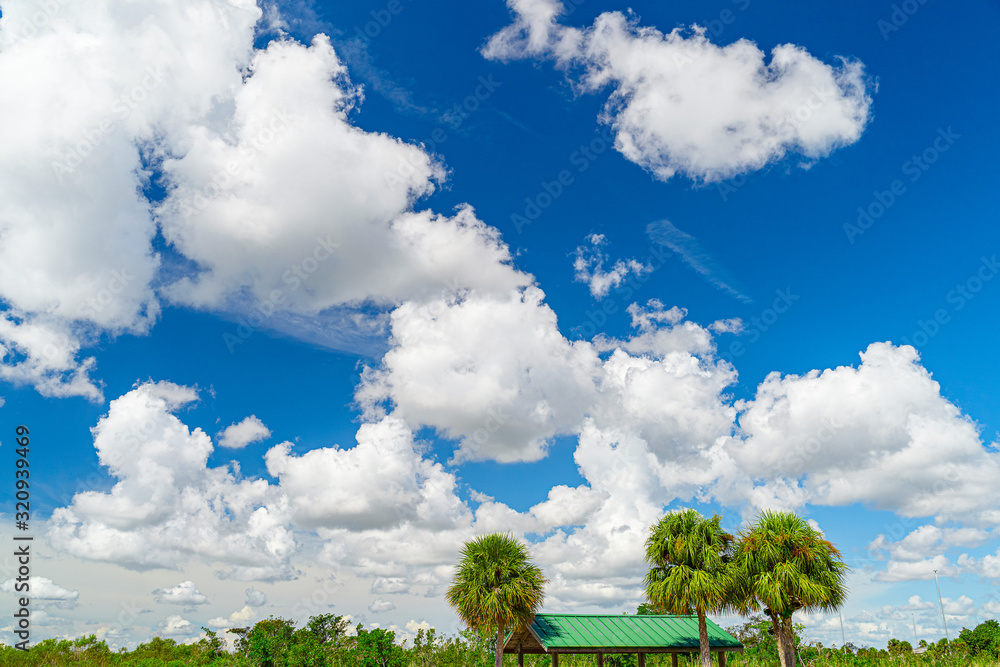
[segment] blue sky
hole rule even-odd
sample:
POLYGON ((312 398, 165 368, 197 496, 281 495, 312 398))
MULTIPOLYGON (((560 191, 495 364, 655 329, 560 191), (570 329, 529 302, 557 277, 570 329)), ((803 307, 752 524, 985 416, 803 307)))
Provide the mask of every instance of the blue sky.
MULTIPOLYGON (((329 609, 409 635, 421 627, 458 628, 442 596, 460 543, 479 532, 506 529, 526 538, 550 580, 546 610, 627 610, 639 603, 644 531, 665 510, 692 505, 738 529, 762 507, 793 509, 817 523, 853 567, 844 619, 849 641, 880 646, 890 637, 942 637, 932 570, 939 570, 950 631, 997 615, 1000 414, 994 399, 998 313, 995 167, 999 4, 718 2, 634 3, 515 0, 491 3, 186 1, 91 8, 66 0, 40 8, 30 2, 0 2, 0 116, 6 155, 0 158, 0 452, 12 467, 14 425, 30 426, 36 587, 33 639, 94 633, 125 646, 159 633, 181 640, 274 615, 300 620, 329 609)), ((840 643, 839 618, 804 614, 808 638, 840 643)))

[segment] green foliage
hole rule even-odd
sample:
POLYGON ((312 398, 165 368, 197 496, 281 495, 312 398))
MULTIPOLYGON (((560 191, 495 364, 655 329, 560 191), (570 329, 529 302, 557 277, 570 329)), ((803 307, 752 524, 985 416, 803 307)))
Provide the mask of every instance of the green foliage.
POLYGON ((447 591, 447 599, 458 615, 467 626, 476 630, 496 631, 495 665, 501 665, 501 644, 506 630, 524 628, 543 603, 545 580, 540 569, 531 562, 527 546, 509 534, 494 533, 478 537, 466 543, 462 548, 454 582, 447 591))
POLYGON ((764 609, 782 618, 790 618, 793 612, 802 609, 832 611, 840 607, 846 599, 847 590, 844 581, 848 569, 836 547, 808 524, 804 519, 790 512, 763 511, 755 524, 740 534, 733 561, 739 604, 746 610, 764 609))
POLYGON ((740 533, 731 565, 731 603, 745 613, 763 609, 771 619, 778 649, 778 657, 782 667, 794 667, 796 660, 792 614, 800 609, 832 611, 840 607, 846 599, 847 590, 844 582, 848 569, 838 550, 804 519, 793 513, 764 510, 759 515, 754 525, 740 533))
MULTIPOLYGON (((256 667, 249 654, 252 647, 283 638, 289 642, 285 654, 269 656, 281 667, 489 667, 493 664, 492 633, 464 630, 456 636, 439 635, 435 630, 420 630, 410 646, 396 645, 393 633, 383 630, 358 628, 356 636, 347 636, 347 625, 340 616, 316 616, 297 630, 290 622, 272 618, 245 629, 244 653, 225 651, 215 634, 205 630, 205 638, 187 646, 169 639, 155 638, 129 651, 112 649, 92 635, 73 640, 48 639, 37 643, 27 652, 0 645, 0 666, 49 667, 68 665, 80 667, 256 667)), ((826 648, 820 644, 797 644, 797 653, 804 665, 816 667, 1000 667, 1000 661, 967 639, 982 628, 981 634, 988 635, 996 626, 990 621, 965 632, 965 638, 956 641, 920 642, 929 649, 921 655, 903 650, 892 655, 891 650, 853 647, 826 648)), ((772 629, 765 617, 750 617, 745 623, 728 629, 747 647, 743 653, 728 654, 728 667, 775 667, 778 663, 772 629)), ((592 654, 561 657, 559 667, 596 667, 596 658, 592 654)), ((604 667, 636 667, 637 659, 631 655, 606 655, 604 667)), ((552 667, 550 658, 543 655, 525 655, 525 667, 552 667)), ((647 667, 670 667, 670 655, 647 655, 647 667)), ((698 654, 680 655, 680 667, 696 667, 698 654)), ((516 655, 504 656, 504 667, 515 667, 516 655)), ((907 642, 892 640, 889 647, 905 647, 907 642)))
POLYGON ((359 623, 357 630, 357 650, 360 655, 360 667, 406 667, 406 655, 402 648, 395 643, 395 636, 393 632, 382 629, 374 629, 366 632, 359 623))
POLYGON ((254 667, 281 667, 286 663, 285 659, 293 643, 294 626, 292 622, 279 618, 271 617, 265 620, 258 622, 246 636, 246 655, 254 667))
POLYGON ((721 529, 719 514, 707 520, 697 511, 691 508, 668 514, 651 527, 646 544, 645 559, 650 568, 645 578, 645 594, 653 608, 676 614, 688 614, 693 609, 700 614, 721 609, 727 606, 729 595, 727 583, 727 567, 731 554, 734 537, 721 529))
POLYGON ((721 518, 718 514, 707 520, 692 507, 680 511, 667 514, 651 527, 645 546, 645 559, 650 568, 645 577, 645 595, 654 609, 677 614, 688 614, 693 609, 698 616, 700 651, 703 667, 711 665, 711 658, 705 617, 707 612, 733 607, 729 569, 734 537, 721 529, 721 518))
POLYGON ((893 638, 888 641, 887 649, 890 655, 895 657, 907 654, 911 654, 913 651, 912 645, 907 641, 893 638))
POLYGON ((987 656, 995 658, 1000 657, 1000 623, 993 618, 978 625, 972 630, 963 628, 958 639, 967 646, 969 654, 973 656, 987 656))

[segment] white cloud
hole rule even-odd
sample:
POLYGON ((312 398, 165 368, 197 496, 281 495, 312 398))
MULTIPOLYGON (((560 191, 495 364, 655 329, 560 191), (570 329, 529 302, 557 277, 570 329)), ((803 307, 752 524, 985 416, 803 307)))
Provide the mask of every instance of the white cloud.
POLYGON ((575 280, 587 284, 592 296, 599 299, 605 298, 610 290, 619 286, 630 273, 639 276, 652 271, 652 267, 643 264, 633 259, 616 261, 609 270, 605 271, 604 264, 610 258, 599 249, 607 243, 604 236, 599 234, 592 234, 587 237, 588 245, 582 245, 576 248, 574 262, 575 280))
POLYGON ((166 160, 163 167, 173 186, 170 195, 157 210, 166 239, 205 269, 195 277, 183 277, 168 290, 175 302, 223 310, 233 299, 272 304, 278 310, 315 314, 327 308, 369 301, 384 304, 446 291, 447 286, 490 288, 517 286, 526 280, 508 266, 509 254, 496 232, 476 219, 470 208, 461 208, 454 217, 408 211, 415 199, 432 191, 445 172, 422 149, 381 133, 361 131, 346 118, 361 97, 325 36, 317 36, 308 48, 292 41, 274 42, 254 56, 251 76, 235 95, 233 113, 227 124, 193 126, 187 133, 184 157, 166 160))
POLYGON ((224 629, 249 626, 256 617, 256 613, 248 604, 241 609, 232 613, 229 617, 218 617, 210 619, 207 623, 208 627, 218 629, 224 629))
POLYGON ((802 376, 770 374, 760 386, 753 401, 740 403, 740 437, 727 443, 727 452, 753 477, 802 489, 804 501, 829 505, 863 503, 910 517, 936 516, 972 524, 991 525, 1000 493, 993 482, 1000 473, 1000 456, 983 448, 976 424, 944 397, 912 347, 875 342, 861 355, 861 366, 813 371, 802 376))
POLYGON ((931 580, 934 578, 934 570, 938 571, 939 576, 955 576, 960 574, 960 570, 950 562, 945 555, 938 555, 930 558, 909 561, 891 560, 886 564, 886 569, 877 575, 879 581, 893 582, 931 580))
POLYGON ((194 606, 208 603, 208 598, 199 591, 192 581, 185 581, 169 588, 156 589, 152 593, 156 602, 163 604, 170 604, 188 606, 194 606))
POLYGON ((793 152, 813 161, 858 140, 870 116, 870 97, 862 63, 842 58, 837 66, 826 65, 800 47, 789 44, 774 47, 769 62, 753 42, 742 39, 723 47, 710 43, 702 27, 678 28, 666 34, 651 27, 644 27, 617 11, 599 14, 591 28, 579 29, 562 25, 558 20, 565 7, 557 0, 507 0, 515 22, 492 37, 482 52, 488 58, 507 60, 530 57, 552 59, 562 68, 583 68, 578 85, 589 92, 610 86, 613 91, 600 119, 616 131, 615 147, 627 158, 666 180, 681 172, 695 180, 714 181, 762 167, 793 152))
POLYGON ((423 149, 387 135, 358 129, 347 116, 362 100, 325 35, 305 46, 283 38, 255 51, 254 27, 262 12, 253 0, 235 0, 223 6, 208 0, 184 0, 136 8, 119 0, 88 10, 62 3, 40 31, 26 31, 38 6, 26 0, 12 0, 0 19, 0 84, 10 93, 0 105, 0 139, 6 148, 0 160, 0 303, 0 380, 33 386, 44 395, 103 399, 101 383, 92 377, 97 362, 84 352, 104 335, 146 334, 158 318, 161 294, 176 303, 219 311, 326 345, 371 348, 365 341, 383 333, 378 320, 357 307, 373 303, 384 309, 406 300, 471 288, 503 291, 527 285, 531 279, 511 268, 508 247, 465 205, 449 216, 411 210, 418 197, 431 193, 446 173, 423 149), (167 198, 154 207, 142 193, 155 174, 167 191, 167 198), (163 258, 154 251, 152 240, 160 232, 171 246, 163 258))
POLYGON ((178 615, 170 615, 158 625, 156 631, 158 636, 165 637, 177 637, 186 636, 196 632, 197 628, 189 621, 178 615))
POLYGON ((246 598, 245 605, 249 607, 260 607, 267 604, 268 599, 266 594, 262 591, 257 590, 252 587, 245 590, 246 598))
POLYGON ((79 598, 79 592, 65 588, 55 583, 50 578, 35 576, 30 576, 28 582, 29 588, 27 593, 17 590, 15 579, 9 579, 0 584, 0 591, 10 594, 20 596, 29 595, 32 600, 38 600, 68 602, 76 602, 79 598))
POLYGON ((218 445, 225 448, 234 449, 242 448, 252 443, 261 441, 271 436, 271 432, 257 416, 251 415, 240 422, 232 424, 220 433, 218 439, 218 445))
POLYGON ((199 429, 191 431, 173 413, 198 398, 194 390, 165 382, 142 384, 113 402, 92 432, 100 461, 118 480, 109 493, 89 491, 75 494, 71 506, 54 510, 48 533, 54 547, 88 559, 114 562, 134 569, 175 568, 191 557, 219 561, 232 568, 230 576, 263 579, 289 576, 288 559, 295 547, 281 498, 266 481, 237 481, 226 468, 207 468, 207 459, 212 450, 211 440, 199 429))
POLYGON ((410 585, 403 577, 376 577, 373 581, 371 588, 371 593, 376 594, 393 594, 408 593, 410 590, 410 585))
POLYGON ((215 95, 240 81, 239 67, 249 53, 259 10, 251 0, 238 0, 222 5, 203 0, 147 5, 141 21, 131 4, 117 1, 95 7, 59 2, 55 16, 38 25, 39 4, 26 0, 7 1, 0 24, 0 83, 7 93, 0 103, 0 228, 4 229, 0 253, 0 298, 9 308, 0 327, 2 376, 10 382, 33 384, 45 396, 79 395, 100 401, 100 384, 90 379, 94 361, 77 357, 81 347, 92 342, 98 332, 144 334, 159 314, 159 304, 150 285, 161 264, 150 243, 157 230, 148 203, 140 193, 148 178, 139 147, 209 108, 215 95))
POLYGON ((396 605, 392 602, 379 597, 372 601, 372 602, 368 607, 369 611, 376 613, 382 613, 396 609, 396 605))
POLYGON ((269 450, 265 456, 268 472, 279 480, 282 491, 288 496, 291 515, 297 525, 311 529, 345 527, 350 529, 385 528, 411 523, 430 528, 451 526, 465 515, 466 509, 454 494, 455 478, 440 465, 423 458, 415 449, 412 433, 402 421, 394 417, 388 417, 377 423, 361 425, 357 435, 357 446, 347 450, 336 447, 314 449, 298 457, 291 453, 291 443, 283 443, 269 450))
POLYGON ((570 342, 559 333, 554 312, 543 302, 544 293, 533 287, 496 296, 473 292, 458 300, 441 298, 423 304, 407 303, 392 312, 392 348, 384 357, 380 367, 367 372, 356 394, 369 415, 377 415, 382 402, 389 400, 393 406, 393 414, 409 423, 435 427, 446 437, 461 440, 455 461, 489 459, 507 462, 537 460, 546 454, 549 437, 572 430, 595 395, 594 377, 601 362, 592 347, 584 342, 570 342))

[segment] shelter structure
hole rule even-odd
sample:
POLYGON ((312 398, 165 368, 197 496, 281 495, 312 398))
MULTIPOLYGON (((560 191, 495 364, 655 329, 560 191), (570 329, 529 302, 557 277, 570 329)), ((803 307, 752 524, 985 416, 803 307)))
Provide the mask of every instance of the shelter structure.
MULTIPOLYGON (((536 614, 531 623, 522 630, 508 634, 504 647, 504 654, 518 654, 518 666, 523 667, 524 654, 544 654, 552 656, 552 667, 558 667, 560 654, 596 654, 598 667, 603 667, 605 654, 637 654, 639 667, 645 667, 646 654, 671 653, 674 667, 678 664, 678 655, 682 653, 697 653, 700 649, 697 616, 647 615, 536 614)), ((719 667, 726 667, 726 652, 739 652, 743 650, 742 644, 710 619, 706 619, 711 653, 717 655, 719 667)))

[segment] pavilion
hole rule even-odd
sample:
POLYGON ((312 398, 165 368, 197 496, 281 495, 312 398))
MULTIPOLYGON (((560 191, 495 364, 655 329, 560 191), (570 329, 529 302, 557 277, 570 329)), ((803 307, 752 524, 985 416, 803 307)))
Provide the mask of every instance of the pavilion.
MULTIPOLYGON (((518 655, 518 666, 523 667, 523 654, 546 654, 552 656, 552 667, 557 667, 560 654, 596 654, 598 667, 603 667, 605 654, 637 653, 639 667, 645 667, 646 654, 672 653, 672 665, 676 667, 679 653, 696 653, 700 650, 697 615, 643 615, 544 614, 540 612, 524 630, 509 633, 502 652, 518 655)), ((726 667, 726 652, 739 652, 743 650, 742 644, 710 619, 706 618, 711 652, 718 656, 719 667, 726 667)))

